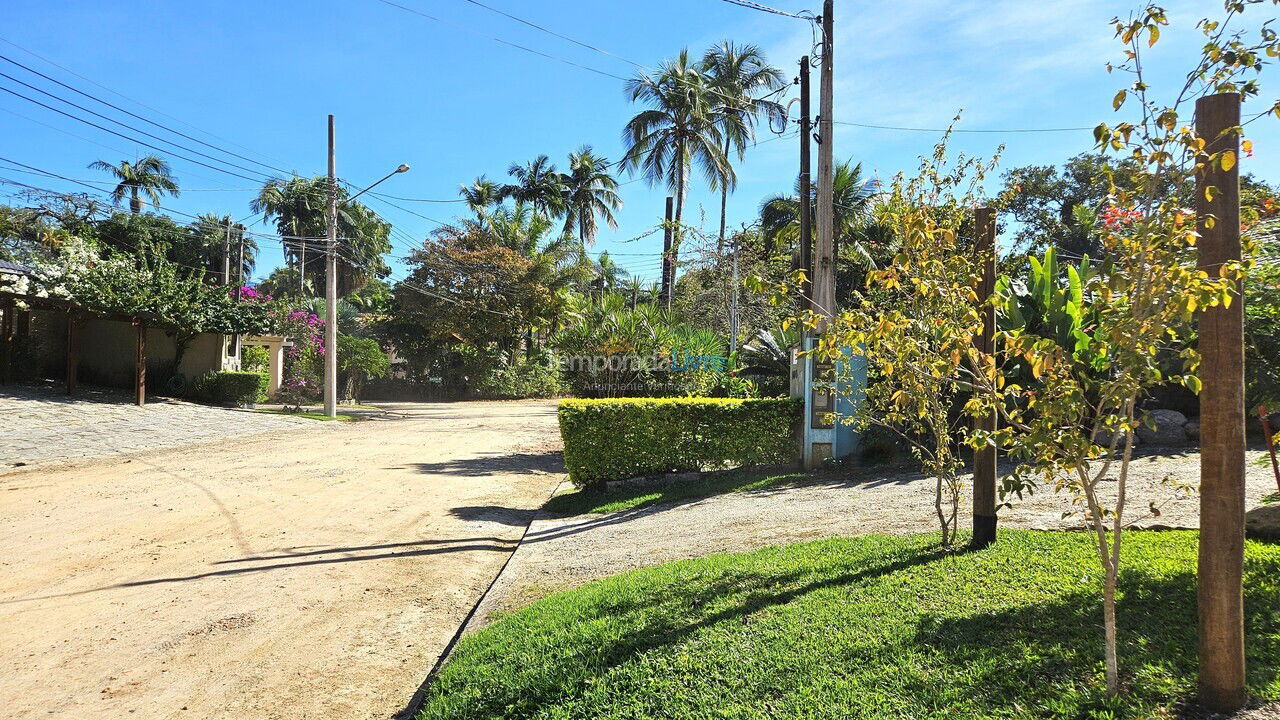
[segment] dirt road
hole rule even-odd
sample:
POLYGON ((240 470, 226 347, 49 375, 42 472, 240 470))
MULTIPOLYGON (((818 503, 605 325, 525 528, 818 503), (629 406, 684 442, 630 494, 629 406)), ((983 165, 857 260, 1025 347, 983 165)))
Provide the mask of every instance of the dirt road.
POLYGON ((348 424, 331 423, 217 444, 102 461, 74 468, 0 474, 0 707, 5 718, 387 718, 402 709, 464 615, 510 553, 530 517, 560 480, 553 403, 397 404, 397 419, 348 424))

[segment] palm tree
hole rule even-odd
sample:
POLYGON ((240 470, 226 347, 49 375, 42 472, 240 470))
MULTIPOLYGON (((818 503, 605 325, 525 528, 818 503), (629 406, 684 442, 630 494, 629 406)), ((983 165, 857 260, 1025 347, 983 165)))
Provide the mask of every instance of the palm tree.
POLYGON ((594 264, 593 270, 594 278, 591 283, 594 290, 602 296, 606 293, 610 293, 623 288, 623 280, 628 277, 629 273, 615 262, 606 250, 600 254, 594 264))
MULTIPOLYGON (((735 150, 739 161, 744 160, 746 148, 755 137, 755 124, 763 116, 770 118, 785 118, 785 112, 779 103, 756 97, 756 92, 773 91, 785 86, 785 78, 781 70, 768 64, 762 51, 754 45, 739 45, 726 40, 708 50, 703 59, 703 71, 721 106, 717 113, 722 137, 722 148, 727 160, 731 150, 735 150)), ((736 175, 730 167, 719 179, 721 194, 720 225, 716 252, 723 252, 726 230, 727 194, 736 187, 736 175)))
MULTIPOLYGON (((875 180, 862 178, 861 163, 854 165, 847 161, 836 165, 833 181, 833 222, 834 236, 837 242, 850 242, 859 245, 860 231, 867 226, 869 206, 879 187, 875 180)), ((784 245, 793 247, 798 243, 800 211, 798 181, 795 195, 777 195, 766 199, 760 206, 760 219, 764 239, 775 248, 784 245)), ((816 188, 812 187, 810 205, 812 226, 816 228, 816 188)), ((858 247, 857 253, 870 259, 865 247, 858 247)))
POLYGON ((557 217, 564 211, 564 201, 565 187, 562 175, 557 170, 544 153, 523 165, 513 164, 508 171, 509 175, 515 179, 517 183, 504 185, 501 190, 502 196, 511 198, 520 203, 528 203, 535 212, 546 218, 557 217))
POLYGON ((487 179, 486 175, 480 175, 470 186, 464 185, 460 186, 460 193, 469 208, 483 224, 487 222, 490 208, 502 201, 502 190, 497 184, 487 179))
POLYGON ((595 155, 590 145, 585 145, 575 153, 570 153, 569 160, 570 173, 563 177, 565 217, 564 234, 571 234, 576 227, 580 243, 584 248, 592 244, 598 231, 597 217, 601 217, 610 228, 617 228, 617 222, 614 214, 621 206, 621 200, 617 192, 618 182, 608 171, 610 163, 604 158, 595 155))
MULTIPOLYGON (((627 149, 620 166, 627 171, 640 170, 650 185, 665 184, 675 195, 675 226, 669 267, 676 267, 682 233, 681 221, 690 172, 695 163, 701 168, 709 184, 715 187, 719 179, 732 172, 722 147, 723 134, 720 129, 715 97, 697 65, 690 62, 687 48, 674 59, 665 61, 656 73, 642 72, 627 82, 627 94, 633 102, 643 102, 649 106, 630 120, 624 129, 623 140, 627 149)), ((663 281, 668 290, 674 285, 674 273, 663 281)))
POLYGON ((167 194, 177 197, 179 193, 178 181, 172 174, 170 165, 157 155, 148 155, 132 164, 127 161, 121 161, 118 166, 99 160, 90 164, 88 168, 107 172, 120 182, 111 192, 111 197, 114 204, 119 205, 128 195, 132 214, 141 214, 144 204, 142 193, 158 210, 161 194, 167 194))

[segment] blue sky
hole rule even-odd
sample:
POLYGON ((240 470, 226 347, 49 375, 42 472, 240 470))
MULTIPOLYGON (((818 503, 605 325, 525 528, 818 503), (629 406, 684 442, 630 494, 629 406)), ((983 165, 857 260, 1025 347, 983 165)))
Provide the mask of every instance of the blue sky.
MULTIPOLYGON (((635 66, 543 33, 462 0, 395 0, 444 21, 435 21, 374 0, 193 3, 8 0, 0 53, 151 119, 261 162, 306 174, 320 174, 325 168, 326 114, 338 116, 338 173, 355 185, 368 184, 404 161, 414 169, 383 184, 379 191, 410 198, 455 200, 458 186, 483 173, 502 181, 508 166, 545 152, 563 168, 567 153, 586 143, 613 160, 621 156, 621 128, 637 109, 626 101, 620 80, 494 42, 494 36, 613 75, 630 76, 635 66), (118 96, 25 52, 20 46, 116 92, 118 96)), ((1109 101, 1126 80, 1106 74, 1104 64, 1121 56, 1107 21, 1137 5, 1099 0, 963 0, 873 3, 836 0, 836 121, 938 129, 963 109, 962 130, 1086 127, 1115 119, 1109 101)), ((813 42, 808 23, 713 0, 658 0, 638 2, 484 0, 490 5, 649 67, 687 47, 698 53, 721 38, 757 44, 790 76, 813 42)), ((131 159, 150 150, 0 92, 0 155, 76 179, 98 179, 90 161, 131 159)), ((661 236, 626 242, 660 222, 666 192, 637 181, 624 186, 619 229, 603 231, 596 245, 641 277, 656 279, 661 236)), ((912 168, 937 139, 937 133, 838 126, 835 157, 855 159, 882 178, 912 168)), ((796 141, 782 139, 749 150, 728 208, 730 226, 751 222, 762 197, 791 188, 797 168, 796 141)), ((1006 143, 1002 167, 1057 163, 1091 146, 1091 133, 962 133, 952 147, 987 156, 1006 143)), ((163 205, 177 212, 247 214, 253 183, 170 157, 185 192, 163 205)), ((1192 26, 1202 13, 1221 8, 1216 0, 1166 2, 1173 25, 1147 61, 1155 87, 1169 90, 1195 58, 1201 40, 1192 26)), ((395 202, 417 215, 371 200, 370 205, 396 225, 396 256, 435 226, 426 217, 444 221, 466 210, 460 203, 395 202)), ((1256 153, 1242 168, 1272 182, 1280 180, 1280 121, 1266 118, 1250 126, 1256 153)), ((718 197, 695 183, 685 217, 712 232, 718 223, 718 197)), ((83 189, 62 181, 0 170, 0 176, 57 189, 83 189)), ((819 10, 818 0, 770 0, 787 11, 819 10)), ((260 275, 280 262, 280 246, 265 242, 260 275)), ((3 72, 72 97, 10 65, 3 72)), ((1257 5, 1245 17, 1251 27, 1264 20, 1269 8, 1257 5)), ((0 85, 36 95, 0 77, 0 85)))

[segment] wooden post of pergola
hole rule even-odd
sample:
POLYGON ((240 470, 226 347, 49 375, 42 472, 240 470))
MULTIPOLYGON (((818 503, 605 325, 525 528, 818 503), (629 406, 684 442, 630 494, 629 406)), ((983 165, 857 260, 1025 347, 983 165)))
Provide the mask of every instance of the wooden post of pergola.
POLYGON ((12 346, 16 330, 15 303, 12 298, 6 298, 3 307, 3 319, 0 323, 0 384, 9 385, 12 381, 12 346))
MULTIPOLYGON (((982 274, 976 290, 983 320, 982 331, 976 343, 978 351, 985 356, 992 356, 994 352, 996 324, 995 308, 989 301, 995 290, 996 276, 996 216, 994 208, 981 207, 974 210, 976 235, 975 252, 978 256, 982 274)), ((972 547, 985 548, 996 541, 997 469, 995 446, 989 445, 974 451, 973 505, 972 514, 972 547)), ((974 428, 992 433, 997 429, 997 416, 992 412, 988 417, 974 419, 974 428)))
POLYGON ((140 319, 135 319, 133 323, 136 329, 136 362, 135 366, 136 404, 144 407, 146 398, 146 323, 140 319))
POLYGON ((67 395, 73 394, 77 388, 78 358, 77 317, 74 310, 68 310, 66 324, 66 356, 65 391, 67 395))
MULTIPOLYGON (((1242 707, 1246 701, 1242 572, 1245 523, 1245 415, 1242 289, 1237 282, 1230 305, 1207 308, 1200 314, 1198 347, 1201 354, 1201 446, 1200 536, 1198 556, 1199 690, 1201 704, 1211 712, 1232 712, 1242 707)), ((1197 175, 1196 204, 1199 239, 1199 268, 1216 278, 1224 264, 1241 260, 1238 160, 1241 95, 1233 92, 1201 97, 1196 104, 1196 133, 1206 142, 1205 155, 1231 153, 1229 162, 1206 162, 1197 175)))

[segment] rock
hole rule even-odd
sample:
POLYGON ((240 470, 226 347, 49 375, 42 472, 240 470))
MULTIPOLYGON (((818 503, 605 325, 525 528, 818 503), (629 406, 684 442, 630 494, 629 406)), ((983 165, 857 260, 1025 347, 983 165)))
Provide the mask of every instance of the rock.
POLYGON ((1200 424, 1198 419, 1191 419, 1183 427, 1184 435, 1189 441, 1198 442, 1200 438, 1200 424))
POLYGON ((1145 443, 1158 446, 1177 445, 1185 443, 1187 438, 1183 428, 1187 421, 1186 416, 1177 411, 1165 409, 1148 410, 1147 417, 1156 424, 1154 431, 1145 423, 1136 430, 1136 435, 1145 443))
MULTIPOLYGON (((1117 451, 1123 451, 1124 445, 1124 439, 1123 434, 1109 432, 1103 429, 1096 432, 1092 441, 1096 444, 1105 447, 1110 447, 1114 435, 1120 435, 1119 439, 1115 442, 1117 451)), ((1135 434, 1133 441, 1133 447, 1138 447, 1141 443, 1140 437, 1135 434)))

